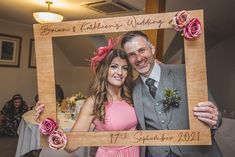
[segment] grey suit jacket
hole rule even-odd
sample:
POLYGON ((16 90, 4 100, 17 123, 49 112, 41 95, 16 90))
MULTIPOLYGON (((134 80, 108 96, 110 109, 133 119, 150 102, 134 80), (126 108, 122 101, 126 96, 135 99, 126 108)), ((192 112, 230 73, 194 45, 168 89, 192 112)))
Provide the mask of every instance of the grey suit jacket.
MULTIPOLYGON (((185 80, 185 69, 183 65, 165 65, 161 64, 161 76, 158 89, 155 98, 155 102, 160 103, 160 105, 163 105, 161 100, 165 99, 164 98, 164 89, 167 88, 173 89, 177 89, 180 96, 182 100, 178 108, 171 108, 168 112, 167 117, 168 115, 167 127, 171 130, 184 129, 188 129, 188 115, 184 113, 188 113, 187 102, 187 95, 185 80)), ((179 151, 181 156, 188 157, 194 157, 198 156, 209 157, 214 157, 214 156, 218 157, 222 156, 222 155, 213 137, 212 139, 212 145, 206 146, 175 146, 179 151)), ((139 123, 140 129, 144 130, 149 129, 146 126, 145 115, 144 110, 145 104, 143 96, 146 94, 143 93, 145 86, 142 81, 140 77, 138 77, 133 91, 133 96, 134 104, 139 123)), ((154 147, 151 147, 151 152, 152 156, 163 157, 167 155, 166 150, 167 146, 158 146, 154 147)), ((145 156, 145 147, 141 147, 141 157, 145 156)), ((159 125, 154 125, 153 128, 159 130, 164 129, 159 125)), ((155 119, 154 121, 160 124, 159 119, 155 119)), ((221 120, 221 117, 218 118, 221 120)), ((145 101, 147 100, 149 99, 145 99, 145 101)), ((149 113, 152 114, 154 113, 149 113)))

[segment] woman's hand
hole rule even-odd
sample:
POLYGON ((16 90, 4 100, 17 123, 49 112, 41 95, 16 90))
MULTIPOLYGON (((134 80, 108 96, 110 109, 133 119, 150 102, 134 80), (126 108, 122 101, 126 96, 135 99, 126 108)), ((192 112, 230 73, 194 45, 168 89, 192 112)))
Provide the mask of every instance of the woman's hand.
POLYGON ((40 122, 39 118, 44 109, 45 105, 43 103, 39 102, 37 102, 35 106, 34 110, 36 113, 35 117, 35 121, 39 123, 40 122))

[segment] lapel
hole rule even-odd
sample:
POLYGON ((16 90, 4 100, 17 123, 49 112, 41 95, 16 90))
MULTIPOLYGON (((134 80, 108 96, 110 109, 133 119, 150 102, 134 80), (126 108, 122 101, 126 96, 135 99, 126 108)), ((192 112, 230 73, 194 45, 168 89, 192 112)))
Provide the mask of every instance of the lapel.
POLYGON ((139 123, 142 129, 145 129, 145 127, 144 115, 143 104, 142 93, 141 82, 142 82, 140 76, 136 79, 134 90, 133 88, 133 98, 135 109, 139 123))
MULTIPOLYGON (((174 89, 174 77, 172 69, 169 68, 169 66, 162 64, 160 64, 161 70, 160 85, 159 83, 160 87, 159 92, 162 92, 163 98, 164 99, 165 99, 164 94, 166 88, 174 89)), ((169 124, 170 120, 171 120, 172 114, 173 109, 171 107, 170 109, 166 111, 167 117, 167 123, 165 124, 169 124)))

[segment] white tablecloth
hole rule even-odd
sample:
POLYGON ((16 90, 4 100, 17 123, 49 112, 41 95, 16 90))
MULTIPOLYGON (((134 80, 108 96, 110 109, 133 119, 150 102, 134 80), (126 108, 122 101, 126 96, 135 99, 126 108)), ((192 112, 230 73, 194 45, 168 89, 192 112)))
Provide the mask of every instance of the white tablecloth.
MULTIPOLYGON (((29 111, 24 114, 19 126, 18 131, 18 135, 19 135, 17 148, 16 152, 15 157, 19 157, 31 151, 32 150, 41 149, 40 144, 40 133, 38 128, 38 124, 34 121, 34 115, 35 115, 34 111, 29 111)), ((60 151, 44 148, 43 148, 40 154, 40 157, 50 157, 48 156, 55 157, 53 156, 60 157, 84 157, 88 156, 88 148, 81 148, 73 153, 68 153, 64 151, 60 151)), ((74 121, 75 120, 69 119, 67 119, 63 118, 65 114, 61 114, 57 115, 59 120, 60 118, 60 125, 63 129, 68 130, 73 125, 74 121)))

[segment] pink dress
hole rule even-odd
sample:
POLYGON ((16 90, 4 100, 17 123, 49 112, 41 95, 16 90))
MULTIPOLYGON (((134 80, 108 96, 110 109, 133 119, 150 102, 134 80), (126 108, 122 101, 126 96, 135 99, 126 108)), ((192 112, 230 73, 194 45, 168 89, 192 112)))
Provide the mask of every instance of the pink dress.
MULTIPOLYGON (((105 119, 105 123, 103 123, 97 120, 94 121, 95 126, 97 131, 121 131, 136 130, 137 122, 137 118, 135 113, 134 108, 124 101, 113 101, 115 102, 110 102, 106 104, 105 108, 106 114, 105 119)), ((112 146, 108 147, 100 146, 102 147, 99 147, 96 153, 96 157, 140 157, 139 146, 127 146, 119 147, 121 146, 110 147, 112 146)))

